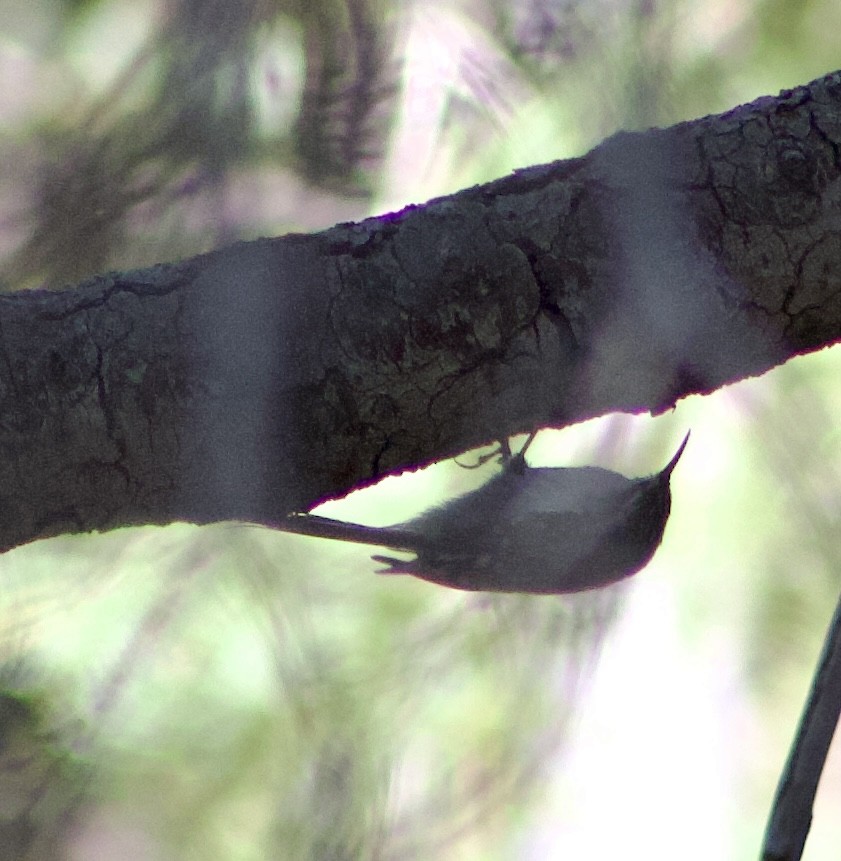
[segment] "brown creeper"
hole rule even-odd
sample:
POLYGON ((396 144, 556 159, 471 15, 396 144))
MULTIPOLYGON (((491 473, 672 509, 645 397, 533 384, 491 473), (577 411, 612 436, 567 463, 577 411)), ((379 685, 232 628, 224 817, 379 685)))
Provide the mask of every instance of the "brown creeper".
POLYGON ((670 511, 670 476, 688 442, 688 432, 676 453, 660 473, 634 480, 600 467, 560 468, 533 468, 526 465, 523 451, 508 459, 500 473, 478 489, 393 527, 368 527, 305 514, 289 516, 278 528, 293 532, 387 547, 416 554, 411 561, 377 554, 371 558, 386 565, 379 573, 412 575, 439 584, 464 590, 551 594, 581 591, 608 585, 637 572, 648 563, 660 543, 670 511))

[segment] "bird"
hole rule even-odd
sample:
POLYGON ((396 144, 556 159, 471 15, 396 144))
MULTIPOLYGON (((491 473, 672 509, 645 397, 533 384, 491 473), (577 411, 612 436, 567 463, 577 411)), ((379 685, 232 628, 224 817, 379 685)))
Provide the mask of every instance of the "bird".
POLYGON ((632 479, 600 467, 529 467, 524 458, 533 433, 517 455, 511 456, 507 443, 502 446, 503 469, 482 486, 395 526, 370 527, 305 513, 289 515, 278 528, 291 532, 379 546, 415 554, 412 560, 377 554, 371 559, 385 566, 376 572, 389 575, 404 574, 458 590, 535 594, 559 594, 579 592, 606 586, 636 573, 650 561, 661 541, 671 508, 670 478, 690 438, 688 432, 665 468, 650 476, 632 479))

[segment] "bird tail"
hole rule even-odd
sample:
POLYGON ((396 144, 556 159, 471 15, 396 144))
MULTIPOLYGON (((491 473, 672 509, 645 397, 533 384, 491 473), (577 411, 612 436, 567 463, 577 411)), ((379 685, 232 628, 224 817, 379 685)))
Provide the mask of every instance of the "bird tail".
POLYGON ((316 537, 386 547, 397 550, 416 551, 419 536, 399 526, 389 527, 372 527, 309 514, 293 514, 286 517, 281 521, 271 525, 282 531, 316 537))

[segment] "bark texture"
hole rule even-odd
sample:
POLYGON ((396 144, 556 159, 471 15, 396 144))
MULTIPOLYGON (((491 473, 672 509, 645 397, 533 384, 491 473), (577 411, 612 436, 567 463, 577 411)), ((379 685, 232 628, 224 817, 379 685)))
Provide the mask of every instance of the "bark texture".
POLYGON ((179 263, 102 276, 59 291, 36 291, 0 297, 0 549, 56 534, 137 524, 238 519, 268 523, 384 475, 450 455, 500 436, 544 425, 560 426, 611 411, 664 411, 688 394, 704 393, 839 340, 841 328, 841 72, 716 116, 663 129, 615 135, 581 158, 534 167, 429 203, 323 232, 244 243, 179 263))

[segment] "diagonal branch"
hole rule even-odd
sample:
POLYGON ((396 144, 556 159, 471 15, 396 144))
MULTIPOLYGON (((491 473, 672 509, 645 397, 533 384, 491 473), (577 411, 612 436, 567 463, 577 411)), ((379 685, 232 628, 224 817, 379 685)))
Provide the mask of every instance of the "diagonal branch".
POLYGON ((765 835, 762 861, 799 861, 811 826, 812 808, 818 784, 832 739, 841 714, 841 603, 840 599, 829 627, 821 655, 793 745, 780 780, 765 835))
POLYGON ((663 412, 687 394, 704 393, 840 339, 841 322, 841 72, 716 116, 663 129, 613 136, 584 157, 520 170, 507 177, 420 206, 311 234, 248 242, 175 264, 102 276, 59 292, 35 291, 0 298, 0 550, 59 533, 146 523, 240 519, 266 523, 380 477, 539 425, 561 426, 614 410, 663 412))

